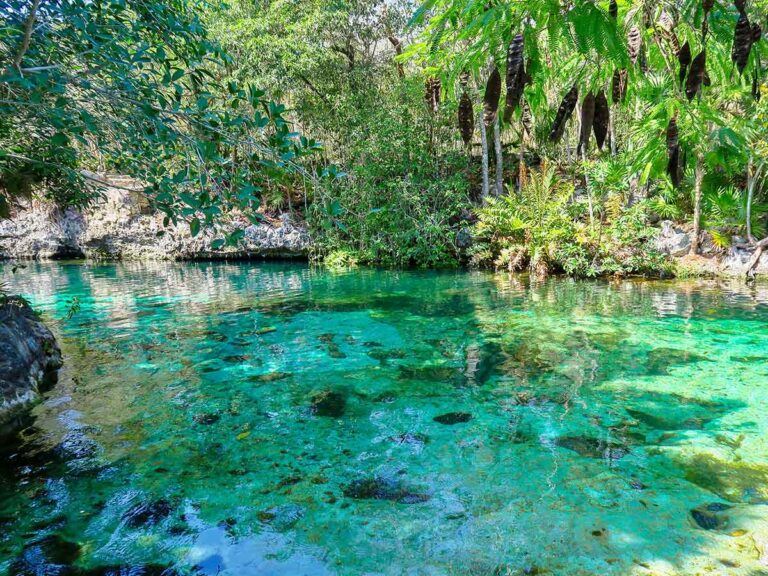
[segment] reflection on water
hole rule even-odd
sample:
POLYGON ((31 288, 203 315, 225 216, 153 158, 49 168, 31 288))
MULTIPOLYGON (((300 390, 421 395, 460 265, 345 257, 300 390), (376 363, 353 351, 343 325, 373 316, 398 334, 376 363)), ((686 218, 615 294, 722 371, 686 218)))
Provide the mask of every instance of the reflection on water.
POLYGON ((0 447, 0 574, 178 574, 503 575, 507 574, 626 575, 768 574, 768 288, 727 282, 576 282, 561 279, 534 286, 524 279, 476 273, 387 272, 367 270, 339 274, 282 264, 35 264, 1 277, 33 301, 58 333, 67 361, 59 384, 34 411, 30 426, 0 447), (81 307, 71 320, 63 320, 74 297, 81 307))

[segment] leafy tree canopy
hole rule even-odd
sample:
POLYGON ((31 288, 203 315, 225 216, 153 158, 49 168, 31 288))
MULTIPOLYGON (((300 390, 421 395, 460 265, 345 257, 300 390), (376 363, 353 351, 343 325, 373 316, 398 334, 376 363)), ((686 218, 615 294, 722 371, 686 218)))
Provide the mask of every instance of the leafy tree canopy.
POLYGON ((297 159, 319 147, 317 143, 291 131, 284 106, 268 100, 263 91, 250 84, 233 80, 227 71, 234 61, 210 37, 199 16, 209 5, 199 0, 31 0, 21 3, 14 1, 0 3, 0 216, 7 216, 14 200, 29 195, 36 185, 60 205, 84 205, 99 189, 84 184, 93 177, 85 170, 111 170, 134 176, 148 185, 143 191, 169 221, 187 220, 193 233, 233 209, 256 219, 262 188, 276 179, 288 177, 297 171, 297 159))

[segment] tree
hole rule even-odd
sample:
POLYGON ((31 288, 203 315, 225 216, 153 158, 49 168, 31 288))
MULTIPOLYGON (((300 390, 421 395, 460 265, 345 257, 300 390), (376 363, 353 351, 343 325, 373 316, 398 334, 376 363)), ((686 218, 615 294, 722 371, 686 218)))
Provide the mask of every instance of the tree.
POLYGON ((135 177, 148 185, 142 191, 169 221, 188 220, 192 233, 234 209, 256 220, 262 188, 296 170, 296 159, 318 147, 317 143, 292 132, 284 116, 286 108, 267 99, 264 92, 251 85, 221 80, 231 59, 209 36, 198 15, 205 6, 196 0, 30 0, 22 10, 0 10, 0 55, 3 61, 0 82, 0 217, 8 216, 11 203, 35 190, 62 205, 83 205, 99 191, 85 183, 93 178, 84 169, 110 168, 135 177))

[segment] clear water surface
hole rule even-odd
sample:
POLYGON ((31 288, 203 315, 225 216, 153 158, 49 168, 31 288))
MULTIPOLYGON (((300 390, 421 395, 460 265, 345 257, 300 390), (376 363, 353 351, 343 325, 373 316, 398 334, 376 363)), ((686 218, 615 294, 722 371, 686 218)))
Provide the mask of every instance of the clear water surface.
POLYGON ((728 282, 576 282, 558 278, 539 285, 504 275, 458 272, 321 271, 294 264, 31 264, 15 273, 6 264, 0 277, 38 306, 59 337, 67 361, 59 382, 33 412, 30 425, 0 447, 0 574, 137 575, 141 574, 260 575, 737 575, 768 575, 768 287, 728 282), (80 310, 65 319, 74 297, 80 310))

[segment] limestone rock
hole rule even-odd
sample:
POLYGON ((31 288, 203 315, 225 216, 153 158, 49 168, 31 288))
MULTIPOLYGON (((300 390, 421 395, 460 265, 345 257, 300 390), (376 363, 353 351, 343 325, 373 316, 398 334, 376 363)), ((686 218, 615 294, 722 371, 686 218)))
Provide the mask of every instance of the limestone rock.
POLYGON ((660 252, 674 256, 682 256, 688 254, 691 244, 691 239, 690 234, 670 221, 662 221, 660 224, 660 230, 656 240, 656 247, 660 252))
POLYGON ((56 371, 62 364, 61 353, 53 335, 24 300, 17 298, 10 298, 0 304, 0 428, 7 427, 24 409, 36 401, 45 385, 55 380, 56 371))
POLYGON ((186 223, 164 227, 162 214, 153 212, 141 194, 130 192, 125 188, 139 188, 140 184, 125 177, 105 176, 104 180, 108 185, 98 201, 83 211, 69 210, 62 212, 48 205, 33 204, 14 214, 11 220, 0 220, 0 257, 26 259, 72 258, 146 260, 178 260, 306 256, 310 247, 311 241, 307 227, 283 213, 276 221, 253 225, 243 217, 234 217, 220 225, 217 230, 202 230, 196 237, 192 236, 186 223), (238 229, 244 229, 245 235, 239 246, 214 249, 211 242, 238 229))

